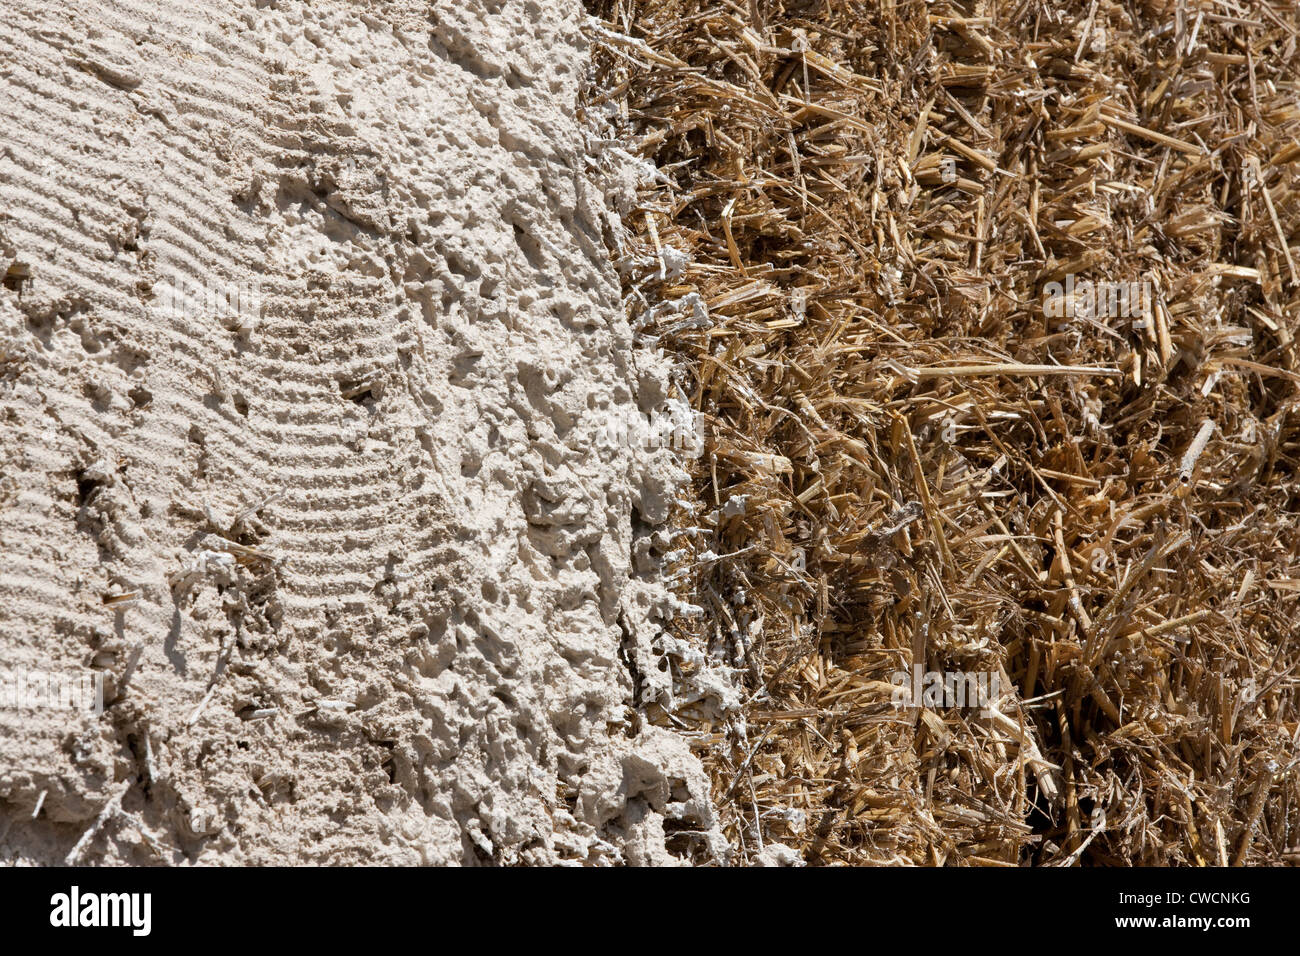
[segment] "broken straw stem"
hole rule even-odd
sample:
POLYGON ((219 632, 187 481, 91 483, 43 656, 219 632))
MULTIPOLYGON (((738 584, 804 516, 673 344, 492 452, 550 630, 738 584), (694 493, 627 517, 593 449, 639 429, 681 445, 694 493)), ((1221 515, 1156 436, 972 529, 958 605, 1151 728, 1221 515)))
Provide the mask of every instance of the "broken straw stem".
POLYGON ((1212 420, 1206 419, 1201 424, 1195 437, 1182 458, 1179 471, 1179 482, 1185 484, 1190 482, 1197 463, 1205 449, 1216 427, 1212 420))
POLYGON ((91 840, 95 836, 110 817, 119 810, 121 800, 129 788, 131 781, 124 782, 114 794, 110 796, 89 829, 81 837, 69 853, 65 860, 65 865, 71 866, 75 863, 91 840))
POLYGON ((906 374, 919 380, 952 376, 1007 375, 1026 375, 1031 376, 1054 375, 1087 375, 1120 376, 1123 372, 1116 368, 1094 366, 1038 365, 1015 363, 993 363, 936 367, 916 368, 900 366, 906 374))

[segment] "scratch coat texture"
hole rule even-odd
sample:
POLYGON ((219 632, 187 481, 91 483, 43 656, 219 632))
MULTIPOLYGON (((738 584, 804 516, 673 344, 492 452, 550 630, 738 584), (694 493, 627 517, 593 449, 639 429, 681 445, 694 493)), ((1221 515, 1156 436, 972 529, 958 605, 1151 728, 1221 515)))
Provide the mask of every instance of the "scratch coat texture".
POLYGON ((0 669, 107 675, 103 716, 0 706, 0 860, 119 863, 664 863, 701 850, 724 855, 701 768, 683 738, 641 720, 628 661, 648 661, 673 599, 654 582, 655 561, 631 568, 632 548, 666 518, 681 474, 670 454, 598 443, 594 427, 615 416, 651 412, 670 395, 669 370, 632 342, 609 252, 620 226, 610 211, 618 159, 574 118, 586 55, 575 5, 527 0, 408 2, 15 2, 5 8, 0 99, 0 269, 10 275, 0 303, 0 669))

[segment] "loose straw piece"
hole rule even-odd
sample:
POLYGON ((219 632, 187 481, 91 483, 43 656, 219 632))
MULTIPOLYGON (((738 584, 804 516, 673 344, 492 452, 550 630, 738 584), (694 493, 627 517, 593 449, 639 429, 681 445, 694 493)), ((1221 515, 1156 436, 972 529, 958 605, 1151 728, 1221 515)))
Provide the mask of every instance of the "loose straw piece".
POLYGON ((1077 375, 1122 376, 1122 371, 1116 368, 1093 366, 1038 365, 1015 363, 993 363, 936 367, 914 368, 899 366, 906 376, 919 380, 950 377, 1012 375, 1038 376, 1059 375, 1077 375))
POLYGON ((1204 151, 1199 147, 1115 117, 1103 114, 1099 117, 1103 123, 1132 134, 1186 153, 1199 156, 1203 155, 1204 151))
POLYGON ((1208 419, 1203 421, 1195 437, 1182 458, 1179 470, 1179 482, 1184 485, 1190 483, 1195 467, 1215 429, 1215 423, 1208 419))

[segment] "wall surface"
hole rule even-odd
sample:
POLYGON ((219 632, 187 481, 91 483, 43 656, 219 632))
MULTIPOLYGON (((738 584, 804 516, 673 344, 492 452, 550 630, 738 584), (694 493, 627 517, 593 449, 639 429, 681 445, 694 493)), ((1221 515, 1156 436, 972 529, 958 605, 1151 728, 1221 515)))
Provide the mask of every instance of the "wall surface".
POLYGON ((356 863, 671 862, 664 831, 723 855, 703 773, 683 738, 646 724, 637 710, 636 660, 649 660, 671 598, 654 583, 653 526, 666 518, 680 473, 672 456, 597 440, 598 425, 661 407, 671 394, 668 369, 632 343, 609 250, 617 241, 617 157, 574 117, 587 56, 576 5, 547 0, 400 2, 16 2, 5 5, 0 101, 0 609, 0 827, 0 861, 42 863, 356 863), (104 713, 57 709, 14 682, 104 673, 104 713))

